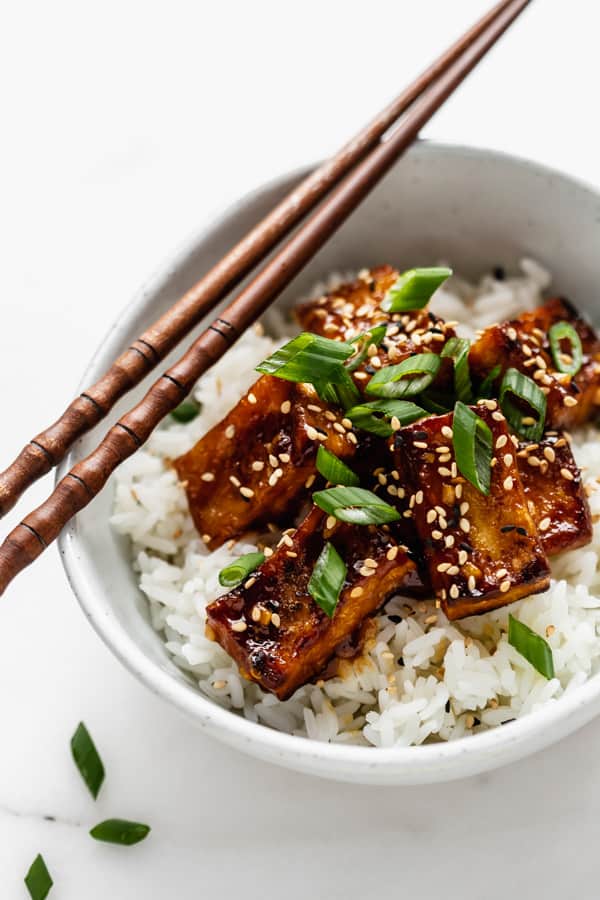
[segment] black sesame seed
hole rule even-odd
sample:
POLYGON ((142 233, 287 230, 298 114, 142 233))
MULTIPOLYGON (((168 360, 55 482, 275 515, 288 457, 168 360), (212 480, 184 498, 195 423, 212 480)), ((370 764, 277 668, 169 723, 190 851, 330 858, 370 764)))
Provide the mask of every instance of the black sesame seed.
POLYGON ((494 278, 498 281, 504 281, 506 276, 504 267, 500 266, 496 266, 493 271, 494 278))
POLYGON ((517 528, 516 527, 515 525, 505 525, 507 526, 502 526, 500 529, 501 533, 508 533, 513 531, 517 528))
POLYGON ((446 713, 449 713, 451 710, 451 705, 450 700, 447 700, 445 705, 445 709, 446 713))
POLYGON ((401 616, 396 614, 392 614, 388 615, 388 617, 391 622, 395 624, 398 624, 403 621, 401 616))
POLYGON ((525 528, 521 526, 517 526, 516 529, 517 533, 521 535, 522 536, 528 536, 528 532, 525 528))
POLYGON ((461 542, 459 545, 460 549, 462 549, 469 553, 473 553, 473 547, 469 544, 466 542, 461 542))

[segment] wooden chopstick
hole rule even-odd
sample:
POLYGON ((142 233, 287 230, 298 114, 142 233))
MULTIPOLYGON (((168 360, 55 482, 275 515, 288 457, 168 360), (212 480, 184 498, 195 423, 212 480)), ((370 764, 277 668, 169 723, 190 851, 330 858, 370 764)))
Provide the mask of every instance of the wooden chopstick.
POLYGON ((197 380, 261 314, 358 205, 416 137, 423 126, 528 4, 531 0, 512 0, 451 66, 428 87, 402 118, 398 126, 341 181, 328 198, 212 324, 195 340, 181 359, 156 381, 142 400, 110 429, 98 447, 63 478, 49 498, 14 529, 0 547, 0 595, 19 572, 36 559, 57 536, 70 519, 97 495, 118 465, 134 453, 144 443, 161 420, 181 402, 197 380))
POLYGON ((75 399, 56 422, 29 442, 9 467, 0 474, 0 517, 11 509, 25 490, 62 460, 74 442, 104 418, 122 396, 134 387, 234 288, 327 194, 340 179, 375 146, 385 132, 398 118, 462 53, 513 0, 503 0, 495 6, 445 52, 371 122, 333 157, 318 168, 290 193, 167 312, 147 329, 113 364, 100 380, 75 399))

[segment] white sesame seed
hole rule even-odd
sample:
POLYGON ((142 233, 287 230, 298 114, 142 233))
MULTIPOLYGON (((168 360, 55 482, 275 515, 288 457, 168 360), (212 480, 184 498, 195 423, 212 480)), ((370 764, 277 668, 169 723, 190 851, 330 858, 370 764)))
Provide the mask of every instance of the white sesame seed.
POLYGON ((226 438, 230 439, 234 437, 235 433, 235 427, 232 423, 232 425, 227 426, 224 433, 226 438))
POLYGON ((254 491, 250 488, 243 486, 241 487, 240 488, 240 494, 245 497, 248 498, 252 498, 254 495, 254 491))
POLYGON ((495 445, 497 449, 500 449, 505 446, 508 441, 508 436, 504 434, 503 434, 498 437, 498 438, 495 445))
POLYGON ((513 456, 509 453, 508 453, 504 455, 503 460, 504 464, 506 467, 510 467, 513 463, 513 456))
POLYGON ((334 515, 329 515, 326 520, 326 528, 327 530, 331 530, 336 527, 337 520, 334 515))
POLYGON ((453 547, 455 543, 455 539, 453 535, 447 535, 444 540, 445 545, 448 549, 449 548, 453 547))
POLYGON ((466 533, 470 533, 470 524, 468 520, 464 518, 460 518, 459 525, 460 529, 466 533))
POLYGON ((237 488, 241 487, 241 483, 239 479, 235 476, 231 475, 229 478, 230 482, 237 488))
POLYGON ((398 431, 401 427, 401 425, 400 421, 397 416, 392 416, 390 421, 390 425, 393 431, 398 431))
POLYGON ((436 529, 431 532, 431 535, 432 539, 437 540, 441 540, 443 537, 443 533, 436 529))
POLYGON ((508 575, 508 570, 505 568, 501 568, 497 570, 496 575, 497 578, 501 579, 508 575))
POLYGON ((250 392, 247 397, 249 403, 253 405, 257 403, 257 399, 254 393, 250 392))
POLYGON ((273 613, 271 617, 271 623, 275 626, 273 627, 279 628, 281 624, 281 620, 279 614, 277 613, 273 613))
POLYGON ((508 491, 512 490, 514 482, 512 476, 509 476, 504 480, 503 485, 504 489, 508 491))
POLYGON ((551 524, 551 520, 550 517, 544 517, 540 522, 537 528, 541 531, 547 531, 551 524))
POLYGON ((476 586, 476 580, 474 575, 470 575, 468 578, 467 583, 468 589, 471 593, 475 590, 476 586))
POLYGON ((460 565, 464 565, 467 561, 468 557, 467 551, 463 550, 460 550, 458 556, 458 561, 460 565))
POLYGON ((285 464, 289 463, 291 458, 289 454, 287 453, 282 453, 280 454, 279 455, 279 461, 285 464))
POLYGON ((563 404, 567 407, 573 407, 578 404, 578 400, 574 397, 570 395, 566 395, 563 400, 563 404))
POLYGON ((215 480, 215 476, 214 473, 210 472, 204 472, 200 479, 206 482, 211 482, 215 480))
POLYGON ((307 436, 310 440, 316 440, 318 436, 318 433, 316 429, 312 426, 308 425, 306 428, 306 432, 307 436))
POLYGON ((432 524, 435 520, 437 518, 437 514, 436 510, 432 509, 430 509, 427 513, 426 517, 426 521, 428 524, 432 524))
POLYGON ((386 554, 386 558, 391 561, 395 560, 398 554, 399 550, 398 546, 394 546, 389 549, 386 554))
POLYGON ((231 627, 232 631, 241 633, 247 630, 247 624, 244 620, 239 620, 234 622, 231 627))
POLYGON ((254 622, 258 622, 260 621, 261 613, 260 609, 258 606, 254 606, 252 610, 251 617, 254 622))
POLYGON ((251 465, 252 470, 258 472, 263 470, 265 465, 266 464, 262 461, 256 460, 251 465))
POLYGON ((350 593, 350 597, 352 598, 356 598, 362 595, 364 591, 363 587, 358 586, 354 588, 353 588, 351 592, 350 593))
POLYGON ((449 593, 449 594, 452 599, 457 599, 459 595, 459 590, 458 585, 454 584, 450 586, 449 593))
POLYGON ((508 592, 511 586, 511 583, 509 579, 505 579, 499 586, 500 591, 504 593, 508 592))
POLYGON ((445 425, 441 427, 441 434, 445 437, 451 439, 452 439, 453 435, 453 431, 452 430, 449 426, 445 425))
POLYGON ((560 471, 561 476, 565 479, 569 481, 575 480, 574 479, 574 477, 572 473, 569 469, 563 467, 560 471))
POLYGON ((554 450, 551 446, 546 446, 543 451, 546 459, 551 463, 555 463, 556 455, 554 450))

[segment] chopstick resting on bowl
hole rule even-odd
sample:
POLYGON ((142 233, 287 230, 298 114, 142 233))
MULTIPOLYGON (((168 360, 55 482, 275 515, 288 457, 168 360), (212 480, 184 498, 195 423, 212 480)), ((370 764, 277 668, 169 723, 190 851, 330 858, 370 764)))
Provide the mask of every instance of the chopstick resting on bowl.
POLYGON ((145 397, 115 424, 92 453, 76 465, 57 485, 50 497, 15 528, 0 547, 0 595, 18 573, 37 558, 58 535, 67 522, 99 493, 114 470, 146 441, 163 418, 179 404, 198 380, 263 312, 357 207, 417 136, 420 130, 528 4, 531 0, 512 0, 497 7, 485 27, 468 41, 462 40, 463 50, 421 91, 393 129, 353 166, 326 199, 277 253, 214 321, 190 346, 184 355, 152 385, 145 397))
POLYGON ((265 258, 268 254, 380 140, 398 118, 485 30, 503 11, 514 4, 512 0, 502 0, 451 46, 390 104, 334 156, 315 170, 296 187, 176 303, 127 348, 100 380, 77 397, 57 421, 30 441, 6 470, 0 474, 0 517, 10 510, 29 486, 60 463, 74 442, 105 417, 121 397, 134 387, 233 289, 265 258))

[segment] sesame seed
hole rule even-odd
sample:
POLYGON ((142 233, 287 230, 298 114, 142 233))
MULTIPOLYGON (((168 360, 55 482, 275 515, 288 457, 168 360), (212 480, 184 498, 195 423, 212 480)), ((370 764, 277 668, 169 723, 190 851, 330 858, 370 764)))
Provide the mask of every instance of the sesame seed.
POLYGON ((415 503, 418 505, 422 504, 424 499, 424 494, 422 490, 419 490, 415 495, 415 503))
POLYGON ((449 548, 453 547, 455 543, 455 539, 453 535, 447 535, 444 540, 445 545, 448 549, 449 548))
POLYGON ((318 432, 317 431, 314 427, 310 425, 306 427, 306 431, 307 437, 311 440, 316 440, 318 436, 318 432))
POLYGON ((250 488, 243 486, 241 487, 240 488, 240 494, 248 499, 253 497, 254 495, 254 491, 250 488))
POLYGON ((312 473, 307 479, 305 483, 305 488, 310 488, 313 484, 316 479, 316 475, 312 473))
POLYGON ((378 564, 374 559, 370 558, 366 558, 364 561, 364 566, 368 567, 369 568, 376 569, 378 565, 378 564))
POLYGON ((435 509, 431 509, 427 512, 426 519, 426 520, 428 524, 432 524, 434 522, 438 515, 435 509))
POLYGON ((263 470, 265 465, 266 464, 262 461, 256 460, 251 465, 252 470, 258 472, 263 470))
POLYGON ((424 624, 428 625, 435 624, 437 621, 437 616, 436 614, 432 614, 424 619, 424 624))
POLYGON ((508 575, 508 570, 505 568, 501 568, 497 570, 496 575, 497 578, 501 579, 508 575))
POLYGON ((574 397, 570 395, 568 395, 564 397, 563 402, 564 406, 569 407, 573 407, 578 404, 578 400, 574 397))
POLYGON ((560 473, 563 478, 569 481, 575 480, 574 479, 574 477, 572 473, 569 469, 565 468, 561 468, 560 473))
POLYGON ((204 472, 200 479, 206 482, 211 482, 215 480, 215 476, 214 473, 210 472, 204 472))
POLYGON ((247 397, 249 403, 253 405, 257 403, 257 399, 254 393, 250 392, 247 397))
POLYGON ((390 421, 390 425, 393 431, 398 431, 401 427, 401 425, 400 421, 397 416, 392 416, 390 421))
POLYGON ((464 565, 468 559, 468 555, 466 551, 464 550, 460 550, 458 556, 458 561, 460 565, 464 565))
POLYGON ((365 566, 364 566, 359 569, 359 573, 364 577, 369 577, 375 574, 375 570, 369 568, 365 566))
POLYGON ((336 420, 336 415, 330 410, 326 410, 325 413, 325 417, 328 421, 335 422, 336 420))
POLYGON ((508 436, 504 434, 499 436, 497 440, 495 445, 497 449, 500 449, 506 445, 508 441, 508 436))
POLYGON ((511 586, 511 583, 509 579, 505 579, 499 586, 499 590, 503 593, 504 593, 508 592, 511 586))
POLYGON ((512 476, 509 476, 504 480, 503 485, 504 489, 508 491, 512 490, 514 483, 512 476))
POLYGON ((256 582, 256 577, 251 577, 245 581, 244 587, 248 589, 252 587, 256 582))
POLYGON ((447 562, 444 562, 437 565, 437 571, 441 573, 443 573, 447 572, 451 565, 451 564, 447 562))
POLYGON ((294 547, 293 542, 289 534, 283 534, 280 543, 285 545, 289 547, 294 547))
POLYGON ((247 630, 247 624, 244 620, 239 620, 234 622, 231 627, 232 631, 240 633, 247 630))
POLYGON ((431 535, 432 539, 437 540, 441 540, 443 537, 443 533, 436 529, 431 532, 431 535))
POLYGON ((340 423, 336 422, 333 425, 334 430, 339 433, 342 434, 346 434, 346 430, 340 423))
POLYGON ((459 510, 461 516, 465 516, 468 511, 470 507, 470 505, 467 501, 463 501, 460 505, 459 510))
POLYGON ((515 341, 516 341, 518 336, 516 330, 512 327, 508 327, 506 333, 510 340, 515 341))
POLYGON ((438 468, 438 472, 440 476, 445 477, 452 477, 452 475, 451 470, 443 466, 442 466, 438 468))
POLYGON ((504 421, 504 417, 503 414, 498 411, 496 411, 492 413, 492 419, 499 422, 504 421))
POLYGON ((540 459, 536 456, 529 456, 527 460, 529 466, 536 467, 540 466, 540 459))
POLYGON ((211 535, 205 533, 205 534, 202 535, 202 539, 205 544, 208 544, 212 540, 211 535))
POLYGON ((389 549, 386 554, 386 558, 390 561, 391 561, 395 560, 398 554, 399 550, 398 546, 394 546, 389 549))
POLYGON ((458 585, 454 584, 450 586, 449 593, 449 594, 452 599, 457 599, 459 595, 459 590, 458 585))
POLYGON ((521 418, 521 422, 523 426, 532 426, 536 424, 536 420, 531 416, 525 416, 521 418))
POLYGON ((308 404, 307 407, 308 410, 319 413, 322 412, 322 407, 319 406, 314 404, 308 404))
POLYGON ((460 499, 462 495, 462 491, 463 489, 462 484, 458 484, 456 485, 455 486, 455 494, 457 499, 460 499))
POLYGON ((459 567, 455 565, 452 565, 448 568, 447 573, 448 575, 453 576, 458 575, 460 571, 459 567))
POLYGON ((225 430, 224 435, 225 433, 225 437, 229 439, 233 438, 235 434, 235 430, 236 430, 234 425, 229 425, 225 430))
POLYGON ((475 590, 476 586, 476 580, 474 575, 470 575, 468 578, 467 582, 467 586, 469 591, 472 592, 475 590))
POLYGON ((466 533, 470 533, 470 525, 469 521, 465 518, 461 518, 459 522, 459 525, 460 529, 466 533))
POLYGON ((334 515, 329 515, 326 520, 326 528, 327 530, 331 530, 336 527, 337 520, 334 515))
POLYGON ((347 434, 347 440, 355 445, 359 442, 356 436, 353 432, 351 432, 347 434))
POLYGON ((289 463, 291 458, 289 454, 287 453, 282 453, 280 454, 279 455, 279 461, 285 464, 289 463))
POLYGON ((252 610, 251 617, 254 622, 258 622, 260 621, 261 613, 260 609, 258 606, 254 606, 252 610))
POLYGON ((445 437, 451 439, 453 438, 453 432, 452 430, 449 426, 445 425, 441 427, 441 434, 445 437))
POLYGON ((350 597, 352 598, 356 598, 360 596, 364 593, 364 589, 362 587, 358 586, 352 589, 350 593, 350 597))
POLYGON ((550 517, 544 517, 540 522, 537 528, 541 531, 547 531, 551 524, 551 520, 550 517))
POLYGON ((274 627, 279 628, 281 624, 281 620, 279 614, 277 613, 273 613, 271 617, 271 623, 272 623, 274 627))
POLYGON ((513 456, 508 453, 504 455, 503 460, 505 466, 510 467, 513 463, 513 456))
POLYGON ((556 456, 554 449, 548 446, 544 448, 544 455, 547 460, 551 463, 555 462, 556 456))
POLYGON ((353 426, 351 421, 347 418, 342 418, 341 423, 344 427, 346 429, 351 429, 353 426))
POLYGON ((415 448, 422 449, 427 449, 427 443, 423 441, 413 441, 413 445, 415 448))
POLYGON ((270 547, 264 547, 263 552, 265 558, 270 558, 273 554, 273 549, 270 547))
POLYGON ((229 478, 230 482, 237 488, 241 487, 241 483, 239 479, 235 476, 231 475, 229 478))

